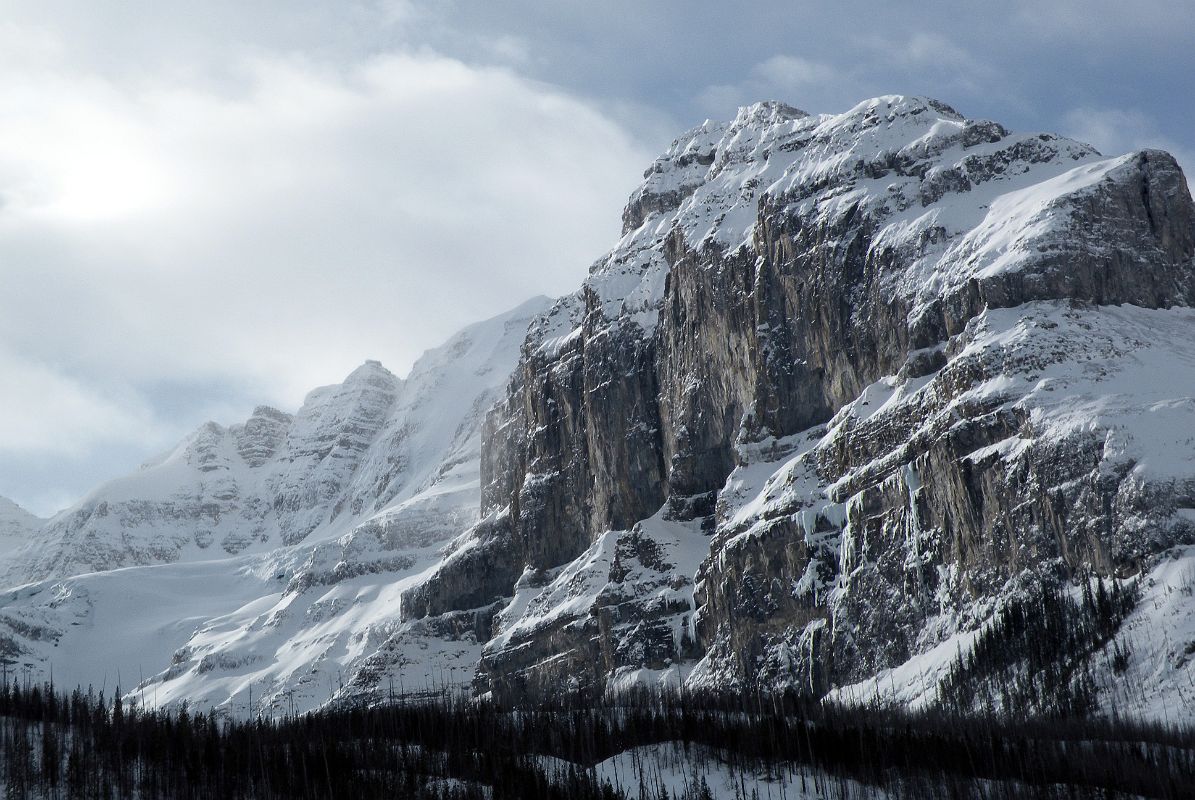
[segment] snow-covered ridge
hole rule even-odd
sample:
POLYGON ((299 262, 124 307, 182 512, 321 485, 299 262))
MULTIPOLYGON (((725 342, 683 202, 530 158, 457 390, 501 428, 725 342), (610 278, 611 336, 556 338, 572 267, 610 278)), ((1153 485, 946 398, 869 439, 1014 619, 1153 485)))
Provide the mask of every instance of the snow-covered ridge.
POLYGON ((8 564, 7 583, 136 565, 217 558, 244 553, 264 553, 303 541, 333 539, 446 479, 479 448, 477 427, 482 414, 504 382, 532 314, 541 311, 547 300, 533 300, 500 317, 471 326, 419 359, 405 380, 397 378, 377 361, 367 361, 338 384, 314 389, 294 415, 262 406, 246 422, 227 426, 206 422, 170 452, 131 474, 109 481, 57 517, 8 564))
MULTIPOLYGON (((977 271, 1014 268, 1017 242, 1044 232, 1058 200, 1093 185, 1122 160, 1105 160, 1089 145, 1051 134, 1013 134, 995 122, 967 119, 942 102, 920 97, 888 96, 870 99, 841 114, 810 115, 782 103, 766 102, 743 108, 732 122, 706 122, 677 138, 646 172, 643 184, 632 194, 624 214, 624 235, 612 251, 593 266, 585 288, 597 297, 606 318, 631 320, 649 331, 655 324, 669 266, 665 253, 674 234, 695 251, 713 247, 730 251, 751 244, 762 206, 780 204, 786 213, 825 219, 853 206, 882 221, 872 247, 923 251, 891 282, 896 290, 931 301, 946 285, 959 286, 977 271), (1032 220, 1037 229, 1019 233, 1021 226, 1032 220)), ((545 341, 562 333, 544 333, 545 341)))

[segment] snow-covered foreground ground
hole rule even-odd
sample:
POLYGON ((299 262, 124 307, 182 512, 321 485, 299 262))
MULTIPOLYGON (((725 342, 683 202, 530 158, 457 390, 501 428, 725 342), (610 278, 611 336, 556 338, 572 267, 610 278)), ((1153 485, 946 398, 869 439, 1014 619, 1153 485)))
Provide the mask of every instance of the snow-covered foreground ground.
MULTIPOLYGON (((918 791, 916 782, 901 788, 887 789, 832 775, 819 769, 796 765, 778 769, 735 766, 716 753, 694 746, 686 748, 678 742, 634 748, 593 766, 593 775, 634 799, 651 800, 665 796, 679 800, 711 798, 747 798, 763 800, 894 800, 918 791)), ((981 781, 970 782, 968 797, 993 798, 1012 796, 1067 797, 1076 796, 1066 787, 1030 787, 1018 782, 981 781)), ((549 773, 567 774, 574 765, 556 758, 543 758, 542 762, 549 773)), ((927 782, 915 796, 949 796, 947 787, 936 789, 927 782)))
POLYGON ((758 769, 740 770, 715 759, 694 760, 680 744, 666 744, 633 749, 595 765, 595 773, 599 779, 605 781, 635 797, 642 787, 648 797, 662 796, 660 789, 665 789, 670 797, 702 797, 705 789, 714 798, 746 798, 804 800, 886 800, 892 796, 876 787, 869 787, 852 780, 834 778, 816 770, 797 768, 791 771, 781 770, 769 774, 758 769))

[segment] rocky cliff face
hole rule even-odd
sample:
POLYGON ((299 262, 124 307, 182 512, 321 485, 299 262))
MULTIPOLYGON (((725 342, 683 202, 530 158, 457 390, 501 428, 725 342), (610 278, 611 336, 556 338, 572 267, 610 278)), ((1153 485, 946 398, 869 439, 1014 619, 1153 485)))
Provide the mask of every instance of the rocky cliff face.
POLYGON ((1039 584, 1090 573, 1127 577, 1151 566, 1163 550, 1194 539, 1188 515, 1195 472, 1189 444, 1171 443, 1166 432, 1193 423, 1187 365, 1195 340, 1186 308, 1195 298, 1195 207, 1174 159, 1154 150, 1106 159, 1087 146, 1048 134, 1013 134, 994 122, 970 120, 932 99, 889 97, 867 101, 844 114, 813 116, 775 102, 746 108, 731 123, 707 123, 682 136, 648 171, 624 212, 624 236, 580 289, 534 323, 506 397, 489 415, 481 469, 486 520, 463 553, 406 596, 404 612, 413 618, 494 604, 493 634, 481 661, 479 688, 515 689, 538 684, 616 685, 625 680, 680 679, 700 684, 807 688, 817 694, 876 675, 983 625, 1026 569, 1039 584))

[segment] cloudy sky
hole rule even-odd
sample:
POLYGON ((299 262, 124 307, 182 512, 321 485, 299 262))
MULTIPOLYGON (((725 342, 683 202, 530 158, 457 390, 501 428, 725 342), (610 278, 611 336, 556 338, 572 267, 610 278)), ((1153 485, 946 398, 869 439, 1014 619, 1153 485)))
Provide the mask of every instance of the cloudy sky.
POLYGON ((1112 154, 1143 146, 1164 146, 1195 170, 1195 0, 984 2, 601 2, 270 0, 0 1, 0 493, 43 515, 65 506, 97 483, 133 468, 207 419, 234 423, 261 401, 294 410, 311 387, 339 380, 365 358, 377 358, 402 375, 417 355, 471 321, 500 312, 534 294, 567 293, 617 235, 620 207, 650 159, 684 128, 762 98, 778 98, 813 112, 845 110, 866 97, 887 93, 930 94, 971 116, 998 119, 1009 127, 1070 133, 1112 154))

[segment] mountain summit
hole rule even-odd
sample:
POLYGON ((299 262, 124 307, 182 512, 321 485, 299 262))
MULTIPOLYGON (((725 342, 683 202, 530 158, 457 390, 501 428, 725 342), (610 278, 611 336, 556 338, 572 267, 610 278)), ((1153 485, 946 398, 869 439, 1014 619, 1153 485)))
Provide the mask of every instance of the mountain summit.
MULTIPOLYGON (((929 99, 892 96, 867 100, 843 114, 810 116, 770 102, 744 109, 730 122, 704 124, 684 134, 654 163, 626 206, 622 240, 592 268, 585 285, 535 322, 505 400, 490 415, 482 476, 486 518, 467 548, 404 598, 404 614, 434 614, 495 604, 494 636, 481 659, 480 687, 516 691, 563 683, 600 688, 647 680, 754 689, 796 688, 819 695, 868 681, 909 701, 934 702, 956 654, 978 644, 1006 609, 1082 583, 1145 574, 1195 537, 1191 514, 1195 450, 1171 433, 1195 424, 1192 315, 1195 208, 1174 158, 1154 150, 1107 158, 1081 143, 1046 133, 1017 134, 929 99)), ((1097 666, 1117 643, 1105 632, 1059 658, 1085 703, 1133 704, 1097 666)), ((1145 703, 1158 714, 1184 674, 1150 676, 1158 694, 1145 703)), ((1160 623, 1140 605, 1121 630, 1160 623)), ((1009 676, 1024 667, 1016 651, 1007 657, 1009 676)), ((1152 653, 1126 666, 1144 671, 1152 653)))

